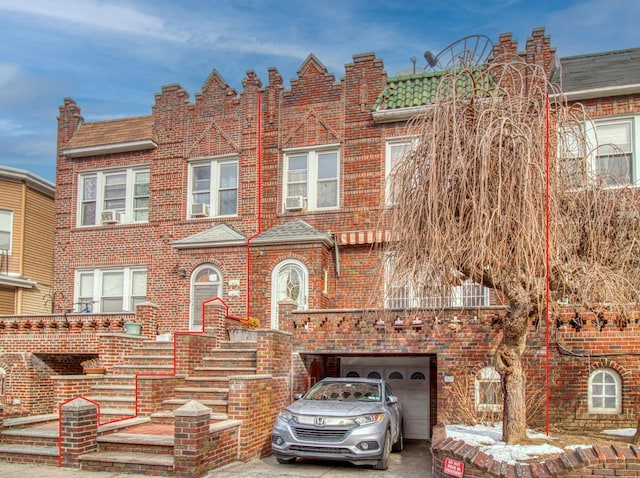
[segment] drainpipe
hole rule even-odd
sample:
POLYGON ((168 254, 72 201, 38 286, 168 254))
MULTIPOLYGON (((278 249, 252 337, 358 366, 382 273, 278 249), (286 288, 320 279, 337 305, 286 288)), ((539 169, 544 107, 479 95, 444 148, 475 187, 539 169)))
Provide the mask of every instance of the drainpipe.
POLYGON ((251 258, 250 253, 251 245, 251 241, 261 234, 262 230, 261 224, 262 196, 262 188, 261 171, 262 167, 261 114, 261 91, 258 91, 257 102, 257 122, 256 126, 257 132, 257 142, 256 146, 257 152, 256 164, 257 172, 257 186, 256 190, 257 206, 257 232, 247 240, 246 255, 246 262, 247 266, 246 273, 247 280, 246 307, 246 317, 249 318, 251 309, 251 288, 250 284, 251 264, 251 258))

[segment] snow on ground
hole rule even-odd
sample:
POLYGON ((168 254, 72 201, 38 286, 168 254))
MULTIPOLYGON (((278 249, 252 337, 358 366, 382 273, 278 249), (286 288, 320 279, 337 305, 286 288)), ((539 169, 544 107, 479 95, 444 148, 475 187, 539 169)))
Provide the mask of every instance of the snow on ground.
MULTIPOLYGON (((497 460, 512 463, 544 455, 563 453, 563 449, 549 444, 531 445, 508 445, 502 441, 502 424, 498 422, 495 426, 481 425, 446 425, 446 431, 448 437, 462 440, 471 445, 478 446, 480 450, 497 460)), ((618 430, 605 430, 601 433, 622 436, 633 436, 635 429, 622 429, 618 430)), ((552 436, 548 436, 544 433, 534 432, 528 429, 526 434, 529 438, 554 440, 552 436)), ((591 445, 577 445, 566 447, 570 449, 591 447, 591 445)))

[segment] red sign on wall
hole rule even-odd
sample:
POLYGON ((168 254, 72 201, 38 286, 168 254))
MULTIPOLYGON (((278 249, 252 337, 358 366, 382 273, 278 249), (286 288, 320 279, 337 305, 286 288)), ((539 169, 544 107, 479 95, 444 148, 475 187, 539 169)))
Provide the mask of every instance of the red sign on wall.
POLYGON ((444 473, 451 476, 458 478, 462 478, 464 474, 464 463, 460 461, 454 460, 449 458, 445 458, 444 465, 444 473))

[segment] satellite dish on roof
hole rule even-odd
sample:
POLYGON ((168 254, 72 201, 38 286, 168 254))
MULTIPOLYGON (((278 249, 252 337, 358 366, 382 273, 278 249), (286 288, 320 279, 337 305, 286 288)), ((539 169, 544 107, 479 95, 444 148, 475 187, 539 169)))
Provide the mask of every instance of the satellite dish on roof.
POLYGON ((427 64, 426 68, 437 69, 444 69, 453 67, 457 65, 477 65, 485 63, 493 51, 493 43, 486 35, 469 35, 454 42, 449 45, 436 54, 428 50, 423 54, 427 64))

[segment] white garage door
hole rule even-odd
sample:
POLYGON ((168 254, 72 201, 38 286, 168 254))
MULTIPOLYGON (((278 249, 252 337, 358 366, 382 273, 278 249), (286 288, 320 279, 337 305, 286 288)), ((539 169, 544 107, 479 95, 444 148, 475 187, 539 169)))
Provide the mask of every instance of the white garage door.
POLYGON ((341 359, 341 376, 355 376, 375 378, 386 378, 402 404, 404 412, 404 433, 406 439, 429 439, 429 376, 428 369, 429 359, 425 357, 345 357, 341 359))

